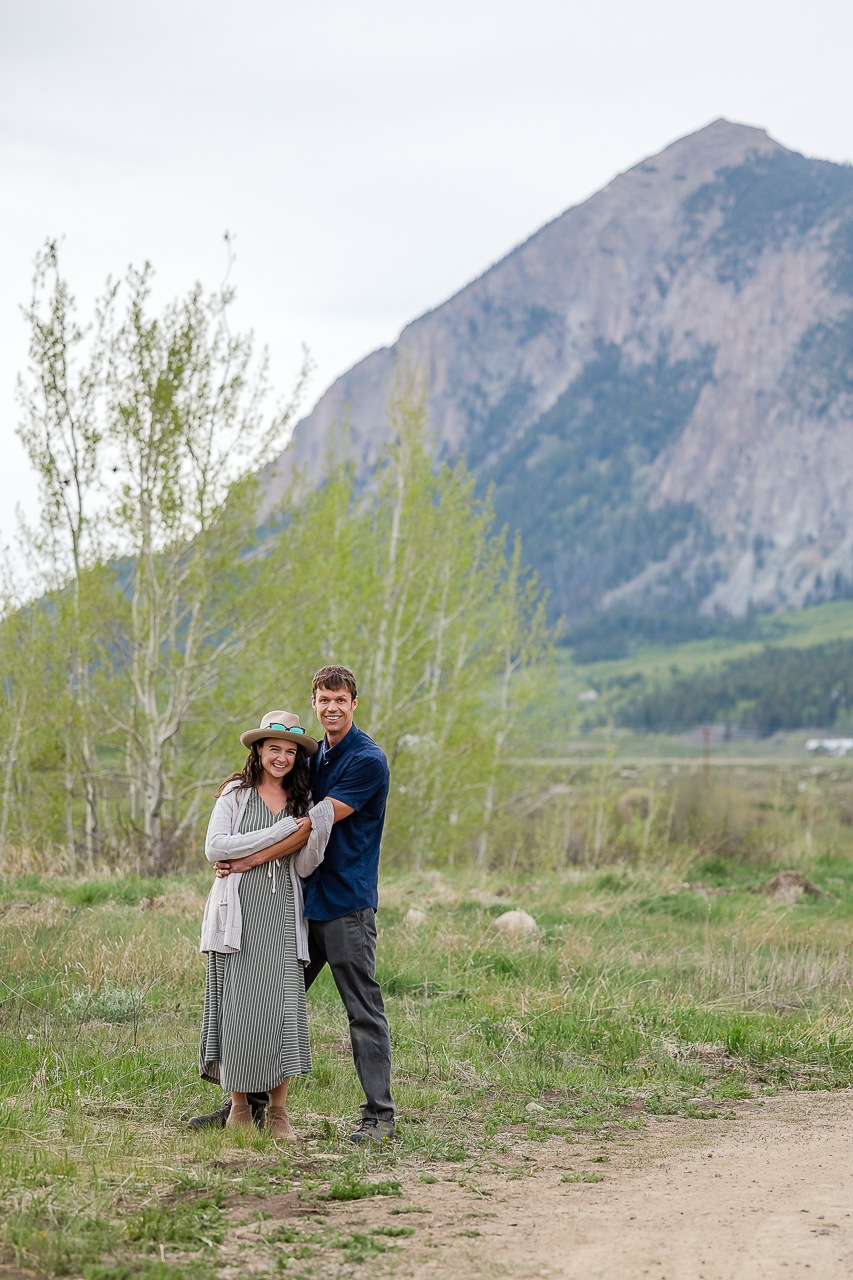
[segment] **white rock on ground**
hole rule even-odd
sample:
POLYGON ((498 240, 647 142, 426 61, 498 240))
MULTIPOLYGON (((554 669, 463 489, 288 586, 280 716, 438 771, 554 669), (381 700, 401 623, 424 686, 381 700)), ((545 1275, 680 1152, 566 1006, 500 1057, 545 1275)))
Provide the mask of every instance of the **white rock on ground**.
POLYGON ((511 910, 494 919, 493 924, 494 929, 504 936, 528 936, 539 932, 538 927, 533 917, 523 910, 511 910))

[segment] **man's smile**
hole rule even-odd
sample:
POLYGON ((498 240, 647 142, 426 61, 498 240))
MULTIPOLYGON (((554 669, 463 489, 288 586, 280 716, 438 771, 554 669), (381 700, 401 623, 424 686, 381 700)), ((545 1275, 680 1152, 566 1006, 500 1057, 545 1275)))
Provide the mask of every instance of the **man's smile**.
POLYGON ((312 695, 312 705, 316 715, 327 735, 327 745, 334 746, 343 739, 351 728, 353 721, 353 713, 358 704, 357 694, 353 693, 347 688, 327 689, 322 685, 316 685, 312 695))

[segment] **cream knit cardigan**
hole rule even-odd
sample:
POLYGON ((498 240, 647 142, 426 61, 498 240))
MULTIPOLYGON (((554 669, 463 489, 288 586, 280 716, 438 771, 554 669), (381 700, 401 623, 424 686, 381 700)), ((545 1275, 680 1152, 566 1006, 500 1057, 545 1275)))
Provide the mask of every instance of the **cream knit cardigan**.
MULTIPOLYGON (((209 823, 205 845, 205 855, 210 862, 241 859, 266 849, 296 831, 298 823, 287 815, 270 826, 257 831, 241 834, 239 828, 251 791, 234 782, 218 797, 209 823)), ((200 951, 230 953, 240 951, 242 935, 242 916, 238 891, 242 873, 233 872, 226 877, 215 879, 205 906, 201 932, 200 951)), ((296 854, 287 858, 295 904, 297 958, 304 964, 308 963, 308 929, 303 915, 304 903, 301 878, 311 874, 322 861, 334 819, 333 806, 328 798, 310 810, 311 832, 307 845, 296 854)), ((276 891, 274 878, 271 891, 276 891)))

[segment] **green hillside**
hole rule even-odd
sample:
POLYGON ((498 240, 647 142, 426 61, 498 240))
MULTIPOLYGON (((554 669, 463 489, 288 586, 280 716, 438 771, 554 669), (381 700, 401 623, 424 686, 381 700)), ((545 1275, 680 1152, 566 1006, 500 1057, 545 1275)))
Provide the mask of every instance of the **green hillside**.
POLYGON ((617 723, 638 730, 685 731, 699 724, 724 726, 728 736, 734 726, 766 738, 781 730, 827 727, 849 722, 853 705, 853 642, 835 641, 828 644, 805 647, 768 645, 759 654, 726 663, 722 671, 679 678, 666 688, 638 692, 618 709, 617 723))
MULTIPOLYGON (((619 723, 631 718, 630 709, 645 700, 654 701, 659 713, 649 719, 656 728, 667 722, 666 706, 668 698, 674 713, 684 701, 683 688, 686 682, 695 687, 705 681, 722 693, 717 711, 733 711, 730 701, 724 706, 720 678, 734 664, 746 664, 747 671, 757 669, 768 645, 786 651, 814 650, 816 674, 838 682, 845 675, 837 660, 845 642, 853 641, 853 601, 842 600, 800 610, 758 617, 750 621, 748 640, 722 634, 671 644, 638 642, 630 656, 597 662, 577 662, 573 648, 557 650, 557 689, 549 730, 555 748, 569 740, 609 732, 623 750, 633 736, 630 725, 619 723), (582 695, 594 692, 599 696, 585 700, 582 695)), ((773 728, 828 728, 848 722, 843 708, 824 724, 798 719, 796 709, 785 712, 794 723, 773 728)), ((643 751, 673 750, 670 734, 642 734, 643 751)), ((715 708, 705 705, 694 723, 716 719, 709 712, 715 708)), ((690 727, 683 714, 671 716, 681 730, 690 727)), ((583 641, 583 656, 589 657, 589 644, 583 641)), ((853 678, 853 655, 846 658, 853 678)), ((796 739, 802 751, 801 732, 796 739)))

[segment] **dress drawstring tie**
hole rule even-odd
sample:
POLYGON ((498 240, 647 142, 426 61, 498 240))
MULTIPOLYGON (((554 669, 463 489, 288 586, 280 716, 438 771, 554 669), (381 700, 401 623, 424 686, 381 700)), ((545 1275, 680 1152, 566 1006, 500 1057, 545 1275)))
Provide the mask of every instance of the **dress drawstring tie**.
POLYGON ((271 894, 276 894, 276 876, 277 860, 274 860, 268 864, 268 879, 271 880, 271 894))

